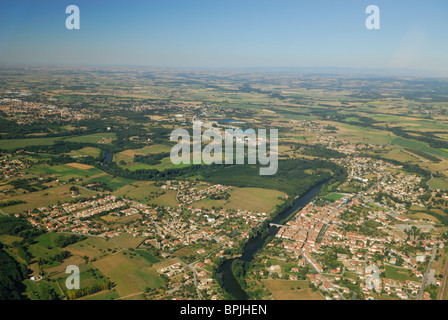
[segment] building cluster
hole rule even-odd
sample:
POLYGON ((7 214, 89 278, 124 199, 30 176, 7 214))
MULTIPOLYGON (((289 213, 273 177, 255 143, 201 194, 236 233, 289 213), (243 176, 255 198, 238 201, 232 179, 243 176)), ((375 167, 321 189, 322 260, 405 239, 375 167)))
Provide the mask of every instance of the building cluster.
MULTIPOLYGON (((433 249, 438 246, 443 247, 441 241, 430 234, 430 230, 435 227, 433 221, 411 218, 405 203, 417 206, 425 206, 421 198, 425 190, 419 186, 421 179, 414 174, 401 173, 395 174, 396 166, 383 161, 374 161, 368 158, 350 157, 338 161, 349 169, 349 176, 344 186, 356 183, 362 191, 350 193, 342 193, 340 199, 331 201, 313 201, 303 208, 292 221, 287 222, 276 234, 276 238, 282 240, 282 247, 295 256, 299 263, 304 259, 316 274, 309 274, 308 278, 331 299, 340 299, 350 291, 342 283, 351 283, 358 286, 365 298, 370 299, 380 293, 401 299, 415 299, 421 288, 422 280, 426 271, 421 267, 430 259, 433 249), (326 264, 325 255, 328 250, 343 248, 346 254, 337 254, 339 267, 335 268, 326 264), (407 279, 401 281, 389 277, 389 268, 397 268, 407 279), (369 287, 368 282, 372 275, 372 267, 381 270, 381 277, 369 287), (412 227, 419 230, 419 236, 410 237, 408 232, 412 227)), ((433 278, 433 284, 440 285, 440 279, 433 278)))
POLYGON ((187 190, 182 190, 178 192, 177 199, 179 203, 188 205, 201 200, 212 196, 216 197, 218 195, 222 195, 232 187, 230 186, 225 186, 218 184, 202 189, 197 189, 196 187, 192 187, 187 190))
POLYGON ((213 241, 229 248, 233 246, 231 237, 237 235, 243 238, 248 238, 249 231, 267 219, 268 215, 263 212, 256 212, 245 210, 210 209, 193 207, 191 203, 204 198, 221 194, 231 187, 219 185, 209 185, 205 188, 199 187, 198 182, 185 181, 166 181, 161 185, 162 189, 178 190, 179 205, 175 207, 147 205, 108 194, 99 197, 95 196, 86 200, 60 204, 29 211, 25 215, 32 224, 50 231, 68 232, 105 237, 109 238, 128 233, 136 237, 147 237, 146 244, 155 244, 157 248, 170 250, 203 241, 213 241), (120 218, 139 214, 134 225, 125 225, 121 227, 114 227, 107 223, 107 216, 120 218))
POLYGON ((35 210, 29 211, 24 214, 31 223, 33 225, 40 228, 44 228, 48 231, 53 231, 74 233, 88 235, 94 235, 102 237, 112 237, 127 233, 137 236, 141 233, 134 228, 126 226, 114 229, 99 220, 93 218, 107 214, 121 216, 128 216, 136 214, 146 206, 136 202, 124 199, 111 195, 106 195, 102 197, 94 196, 88 200, 79 202, 62 204, 39 208, 35 210))
POLYGON ((7 179, 21 177, 22 175, 22 170, 29 168, 30 166, 26 161, 19 159, 12 158, 12 156, 8 154, 4 157, 0 157, 0 178, 3 179, 7 179))
POLYGON ((91 119, 97 117, 92 111, 87 108, 80 108, 74 109, 66 107, 44 104, 36 102, 29 102, 14 98, 13 99, 7 98, 0 99, 0 111, 4 113, 10 119, 14 119, 18 125, 23 125, 35 123, 40 121, 61 122, 76 122, 82 120, 91 119))

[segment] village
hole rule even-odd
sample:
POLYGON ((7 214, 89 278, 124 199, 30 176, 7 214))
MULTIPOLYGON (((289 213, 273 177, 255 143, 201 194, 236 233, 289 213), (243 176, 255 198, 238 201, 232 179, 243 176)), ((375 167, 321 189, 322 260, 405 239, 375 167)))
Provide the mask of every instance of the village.
MULTIPOLYGON (((447 193, 437 189, 429 191, 421 185, 422 176, 404 171, 401 165, 358 155, 363 148, 374 148, 375 145, 354 145, 339 139, 325 138, 320 142, 328 143, 328 147, 348 155, 344 158, 330 159, 347 169, 348 177, 336 190, 323 197, 318 197, 298 212, 293 219, 285 223, 278 231, 274 241, 267 244, 266 249, 274 247, 284 249, 297 264, 286 272, 288 279, 294 280, 306 265, 314 272, 306 274, 306 279, 328 299, 347 299, 353 295, 354 290, 366 299, 374 299, 386 295, 396 299, 433 299, 429 288, 440 287, 442 275, 429 267, 437 253, 443 251, 445 238, 440 226, 436 221, 415 215, 415 210, 426 210, 429 201, 448 201, 447 193), (369 286, 369 281, 377 274, 379 280, 369 286), (334 253, 336 259, 328 260, 328 252, 334 253), (401 275, 388 277, 392 272, 401 275)), ((202 281, 194 285, 217 299, 216 284, 212 278, 210 268, 206 271, 203 267, 213 265, 213 258, 231 257, 236 238, 242 241, 249 238, 250 231, 270 217, 268 213, 237 209, 207 208, 195 206, 196 202, 206 199, 228 199, 232 187, 219 184, 208 184, 190 180, 168 180, 157 184, 161 191, 171 190, 176 191, 177 206, 148 205, 108 193, 100 193, 87 199, 81 199, 75 190, 71 190, 73 201, 34 209, 15 216, 25 216, 32 225, 50 232, 72 233, 111 239, 127 234, 135 238, 141 238, 143 246, 154 247, 167 257, 183 247, 206 243, 211 245, 208 250, 198 249, 193 259, 208 254, 206 259, 190 261, 192 265, 177 262, 158 271, 169 278, 182 274, 184 286, 191 284, 197 275, 202 281)), ((21 171, 29 167, 29 162, 6 155, 2 159, 2 174, 5 179, 21 176, 21 171)), ((263 278, 268 278, 275 274, 280 277, 285 277, 285 269, 275 264, 256 273, 263 278)), ((175 295, 179 290, 171 288, 170 292, 175 295)))
POLYGON ((4 98, 0 100, 0 111, 10 119, 16 119, 16 123, 19 125, 24 125, 36 123, 40 121, 61 122, 72 122, 94 118, 96 115, 86 108, 80 108, 76 111, 70 108, 36 102, 23 101, 17 98, 4 98))
POLYGON ((30 167, 30 164, 25 161, 27 160, 21 159, 14 159, 11 154, 6 154, 4 157, 0 152, 0 175, 1 179, 9 179, 22 176, 22 170, 26 169, 30 167))
POLYGON ((98 197, 94 196, 87 201, 68 203, 35 209, 25 213, 26 218, 36 227, 46 229, 47 231, 68 232, 111 238, 127 232, 134 237, 147 237, 151 235, 158 238, 158 247, 170 249, 194 243, 201 239, 221 242, 229 239, 229 234, 237 232, 244 238, 248 238, 248 231, 268 218, 267 214, 245 210, 219 210, 190 207, 192 203, 208 197, 216 197, 230 188, 229 186, 213 185, 205 189, 199 190, 194 186, 195 182, 187 181, 167 181, 159 188, 164 189, 178 190, 177 200, 180 204, 176 207, 162 207, 149 205, 107 194, 98 197), (111 228, 107 226, 108 217, 128 217, 138 215, 138 227, 127 227, 111 228))
MULTIPOLYGON (((170 207, 147 205, 106 193, 92 197, 88 200, 78 201, 75 191, 71 191, 74 201, 35 209, 15 216, 23 216, 35 227, 51 232, 66 233, 97 237, 112 241, 116 238, 127 235, 135 239, 141 239, 141 248, 153 248, 164 258, 174 263, 156 269, 159 274, 174 280, 162 294, 166 297, 177 298, 185 290, 190 290, 191 284, 195 280, 194 291, 196 295, 205 294, 210 295, 209 299, 218 299, 217 283, 212 277, 211 267, 215 264, 215 259, 221 259, 237 253, 234 249, 236 239, 248 239, 250 231, 269 217, 266 213, 243 210, 208 209, 192 207, 193 203, 207 197, 218 198, 225 195, 230 186, 216 185, 203 186, 194 181, 171 181, 160 183, 160 190, 174 190, 178 192, 177 199, 180 204, 176 207, 170 207), (181 252, 187 248, 199 246, 180 261, 173 252, 181 252)), ((162 290, 149 292, 149 296, 159 296, 162 290)))
MULTIPOLYGON (((335 192, 323 198, 317 198, 298 212, 293 220, 287 222, 280 228, 275 237, 266 247, 268 253, 271 248, 281 248, 286 251, 290 261, 297 261, 296 266, 289 269, 272 263, 264 270, 257 268, 253 271, 264 279, 278 278, 296 280, 302 269, 307 265, 313 272, 305 275, 314 288, 318 289, 326 299, 336 300, 356 298, 375 299, 389 297, 393 299, 434 299, 434 287, 440 287, 443 274, 436 274, 436 270, 429 267, 435 258, 439 259, 444 249, 446 238, 442 233, 445 229, 433 220, 416 216, 409 208, 424 209, 427 205, 428 198, 448 200, 448 195, 440 190, 430 192, 420 186, 421 178, 415 174, 404 172, 400 166, 381 160, 357 156, 355 145, 338 146, 339 151, 345 152, 351 156, 341 159, 332 159, 348 169, 348 179, 338 187, 352 192, 335 192)), ((275 251, 276 256, 285 254, 275 251)))

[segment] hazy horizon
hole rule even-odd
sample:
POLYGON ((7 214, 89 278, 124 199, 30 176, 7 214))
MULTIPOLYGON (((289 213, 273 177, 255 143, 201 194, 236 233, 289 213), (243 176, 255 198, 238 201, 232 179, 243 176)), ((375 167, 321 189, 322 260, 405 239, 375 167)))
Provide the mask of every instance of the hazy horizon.
POLYGON ((448 76, 448 25, 443 14, 448 8, 448 2, 439 0, 429 2, 415 1, 351 1, 338 2, 326 0, 312 1, 268 1, 264 0, 224 1, 211 1, 195 0, 187 2, 176 0, 154 1, 53 1, 17 1, 5 0, 0 3, 0 65, 121 66, 208 69, 288 68, 309 69, 339 69, 349 73, 353 68, 362 73, 401 73, 405 75, 448 76), (381 30, 369 30, 365 27, 366 7, 373 3, 380 8, 381 30), (66 7, 73 3, 80 8, 80 30, 69 30, 65 28, 66 7))

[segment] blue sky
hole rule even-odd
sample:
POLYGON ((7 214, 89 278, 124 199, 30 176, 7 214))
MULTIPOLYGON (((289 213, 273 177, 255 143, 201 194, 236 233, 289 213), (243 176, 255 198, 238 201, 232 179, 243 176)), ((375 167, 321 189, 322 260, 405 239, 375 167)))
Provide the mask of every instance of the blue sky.
POLYGON ((448 0, 368 0, 203 0, 150 0, 146 1, 88 0, 44 0, 40 1, 10 0, 0 0, 0 64, 10 64, 131 65, 181 67, 273 67, 282 66, 309 67, 324 66, 364 68, 405 68, 448 72, 448 0), (65 26, 66 15, 65 8, 72 4, 78 5, 81 15, 81 30, 67 30, 65 26), (369 30, 365 27, 366 7, 371 4, 378 5, 381 15, 381 30, 369 30))

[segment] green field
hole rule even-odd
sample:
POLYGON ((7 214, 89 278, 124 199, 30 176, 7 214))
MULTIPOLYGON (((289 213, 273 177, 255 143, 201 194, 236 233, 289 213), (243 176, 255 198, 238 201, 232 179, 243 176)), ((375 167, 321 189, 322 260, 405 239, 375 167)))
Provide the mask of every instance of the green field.
POLYGON ((409 269, 405 269, 388 265, 385 266, 386 272, 386 277, 389 279, 401 281, 410 280, 415 281, 419 281, 419 279, 413 275, 409 275, 408 270, 409 269))
POLYGON ((433 178, 427 182, 428 186, 432 189, 435 189, 448 190, 448 180, 447 178, 441 179, 443 178, 433 178))
POLYGON ((444 157, 448 158, 448 150, 430 147, 427 143, 415 140, 403 138, 401 137, 396 137, 391 140, 392 144, 397 145, 414 150, 416 150, 426 152, 430 154, 438 155, 444 157))
POLYGON ((331 201, 335 201, 340 199, 344 197, 344 195, 336 193, 332 193, 328 195, 324 198, 331 201))
POLYGON ((33 168, 30 172, 39 174, 51 174, 56 176, 62 181, 67 181, 73 178, 78 179, 82 179, 90 177, 97 175, 103 174, 103 172, 95 168, 84 169, 76 168, 72 166, 66 165, 58 165, 54 166, 40 165, 33 168))
POLYGON ((16 139, 0 140, 0 149, 4 149, 9 150, 31 146, 46 146, 54 144, 57 141, 64 140, 64 141, 84 143, 99 143, 102 138, 111 139, 117 138, 115 133, 96 133, 96 134, 68 137, 58 137, 40 138, 20 139, 16 139))
POLYGON ((228 191, 231 197, 227 200, 214 200, 207 198, 194 203, 192 205, 197 208, 203 208, 222 207, 225 209, 237 209, 269 213, 275 209, 275 207, 283 202, 282 198, 286 196, 286 194, 280 191, 270 189, 256 188, 233 188, 228 191))
POLYGON ((93 262, 93 265, 101 271, 105 275, 111 279, 117 285, 116 290, 120 297, 127 296, 133 294, 137 294, 144 291, 147 287, 152 288, 157 288, 163 285, 163 281, 147 261, 138 255, 132 256, 128 254, 125 255, 121 252, 114 255, 106 256, 108 257, 93 262))

